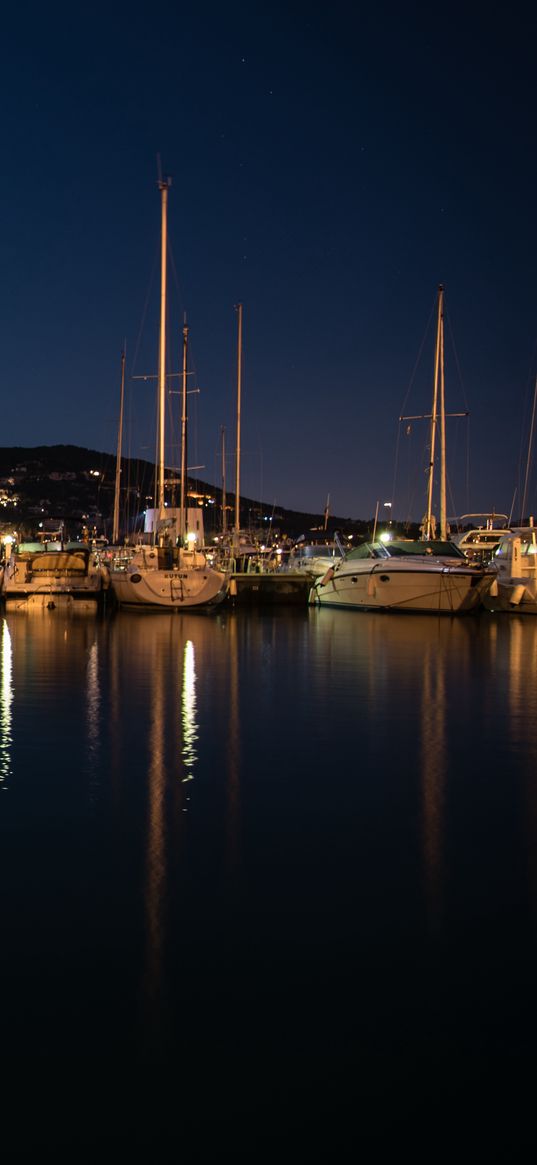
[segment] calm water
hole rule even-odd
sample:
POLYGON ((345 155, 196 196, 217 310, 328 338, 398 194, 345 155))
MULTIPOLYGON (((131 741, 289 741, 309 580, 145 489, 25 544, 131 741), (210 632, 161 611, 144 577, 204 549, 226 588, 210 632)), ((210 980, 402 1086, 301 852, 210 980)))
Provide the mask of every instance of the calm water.
POLYGON ((2 620, 0 739, 2 922, 2 1123, 10 1154, 49 1146, 80 1159, 84 1149, 152 1147, 156 1158, 198 1160, 245 1152, 250 1159, 343 1159, 371 1142, 375 1161, 392 1143, 430 1160, 496 1160, 508 1160, 525 1128, 533 1082, 537 899, 537 619, 486 615, 456 619, 314 610, 302 612, 223 612, 207 617, 123 612, 105 619, 54 612, 9 615, 2 620))

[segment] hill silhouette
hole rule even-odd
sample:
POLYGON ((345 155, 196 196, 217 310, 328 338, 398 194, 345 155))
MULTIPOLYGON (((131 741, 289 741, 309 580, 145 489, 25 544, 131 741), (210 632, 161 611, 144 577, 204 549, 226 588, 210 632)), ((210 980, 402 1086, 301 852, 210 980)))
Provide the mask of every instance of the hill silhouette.
MULTIPOLYGON (((43 524, 64 522, 73 537, 80 523, 90 522, 105 536, 110 536, 115 495, 116 459, 114 455, 73 445, 0 447, 0 496, 3 525, 13 524, 28 529, 43 524)), ((318 512, 301 512, 270 504, 240 494, 240 524, 243 529, 276 530, 290 537, 308 536, 312 531, 324 533, 326 516, 318 512)), ((125 533, 140 529, 145 508, 155 505, 155 466, 148 461, 122 457, 121 462, 120 487, 120 526, 125 533)), ((222 489, 212 484, 189 476, 186 491, 192 505, 203 505, 206 537, 212 537, 222 529, 222 489)), ((328 515, 325 534, 332 535, 334 530, 366 536, 371 527, 371 520, 328 515)), ((175 467, 166 467, 166 499, 169 505, 178 504, 180 487, 179 474, 175 467)), ((235 518, 235 493, 226 490, 227 526, 233 526, 235 518)))

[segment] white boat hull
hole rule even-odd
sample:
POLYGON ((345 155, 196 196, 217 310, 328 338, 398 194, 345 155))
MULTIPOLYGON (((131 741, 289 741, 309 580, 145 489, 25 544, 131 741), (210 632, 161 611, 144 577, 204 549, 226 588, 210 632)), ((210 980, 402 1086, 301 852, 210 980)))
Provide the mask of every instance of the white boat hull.
POLYGON ((117 601, 120 605, 171 610, 180 610, 218 605, 225 598, 228 581, 226 573, 206 568, 167 570, 138 568, 111 572, 111 585, 117 601))
POLYGON ((442 566, 427 563, 419 567, 396 560, 353 565, 353 570, 336 571, 324 581, 318 578, 310 593, 310 603, 358 609, 374 609, 442 613, 451 614, 475 610, 481 605, 483 597, 491 585, 492 576, 478 568, 442 566))
POLYGON ((102 599, 102 591, 95 592, 71 592, 52 589, 48 591, 32 592, 25 594, 14 592, 9 592, 4 595, 6 611, 20 611, 25 609, 40 610, 52 610, 58 608, 62 610, 96 612, 102 599))
POLYGON ((528 580, 520 579, 521 580, 512 579, 507 582, 495 581, 484 599, 484 607, 493 612, 510 612, 537 615, 537 596, 535 592, 535 584, 528 580))
POLYGON ((503 536, 494 559, 495 577, 491 587, 484 600, 484 606, 491 611, 500 612, 517 612, 521 614, 537 614, 537 532, 534 526, 518 527, 503 536))

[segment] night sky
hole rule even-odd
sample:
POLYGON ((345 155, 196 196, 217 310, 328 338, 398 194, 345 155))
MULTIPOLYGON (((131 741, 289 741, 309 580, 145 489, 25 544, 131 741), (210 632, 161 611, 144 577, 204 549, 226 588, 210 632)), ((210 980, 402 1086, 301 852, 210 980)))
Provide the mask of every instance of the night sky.
MULTIPOLYGON (((536 191, 534 44, 524 7, 339 4, 163 4, 27 6, 3 18, 1 84, 2 135, 1 232, 2 280, 1 445, 73 444, 116 453, 122 346, 127 351, 125 454, 154 460, 156 381, 133 378, 157 373, 160 222, 159 168, 173 179, 169 200, 169 368, 180 370, 183 315, 190 326, 190 385, 188 462, 206 482, 221 482, 221 429, 225 426, 227 488, 233 490, 238 301, 243 305, 242 492, 273 505, 322 513, 328 493, 334 516, 368 518, 389 499, 394 519, 419 518, 425 509, 428 423, 399 424, 398 416, 431 411, 436 286, 445 284, 446 407, 470 416, 448 420, 448 515, 495 510, 519 516, 537 362, 536 191)), ((174 396, 168 460, 178 462, 174 396)), ((532 477, 527 509, 537 513, 537 471, 532 477)))

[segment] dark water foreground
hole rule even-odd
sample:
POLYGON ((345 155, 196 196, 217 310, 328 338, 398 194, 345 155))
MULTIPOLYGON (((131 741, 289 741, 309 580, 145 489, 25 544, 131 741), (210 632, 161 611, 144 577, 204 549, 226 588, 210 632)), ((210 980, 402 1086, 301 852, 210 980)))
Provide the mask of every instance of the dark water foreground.
POLYGON ((55 612, 10 614, 1 625, 0 786, 2 1141, 5 1159, 48 1151, 64 1160, 109 1160, 140 1152, 150 1160, 218 1160, 240 1154, 251 1160, 390 1160, 511 1161, 534 1143, 537 874, 537 619, 487 616, 447 618, 294 609, 286 613, 224 612, 210 617, 126 614, 104 620, 55 612))

